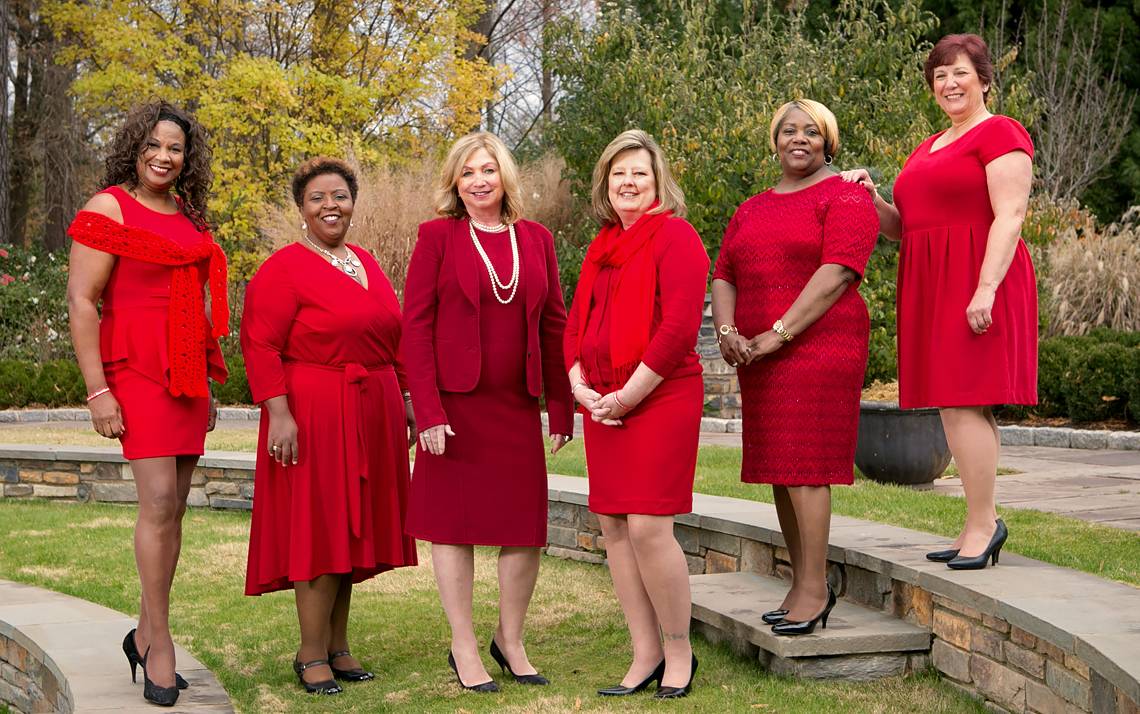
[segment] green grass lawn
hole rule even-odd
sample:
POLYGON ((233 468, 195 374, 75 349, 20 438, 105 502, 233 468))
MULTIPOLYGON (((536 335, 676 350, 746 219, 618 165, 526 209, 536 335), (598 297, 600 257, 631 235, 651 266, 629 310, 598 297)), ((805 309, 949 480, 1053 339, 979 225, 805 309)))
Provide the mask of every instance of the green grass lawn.
MULTIPOLYGON (((173 593, 172 624, 176 639, 212 669, 242 712, 535 712, 663 710, 713 712, 983 712, 982 708, 930 674, 865 683, 798 681, 769 675, 748 661, 698 638, 694 645, 701 664, 693 695, 683 703, 662 704, 645 695, 618 701, 596 697, 593 689, 617 682, 629 660, 627 634, 605 568, 545 557, 528 622, 527 646, 532 661, 554 684, 540 689, 516 685, 495 673, 504 690, 495 696, 462 693, 446 664, 448 629, 437 598, 426 549, 420 548, 421 565, 382 575, 355 588, 350 634, 353 650, 379 677, 373 682, 351 685, 338 698, 313 697, 302 693, 290 668, 298 637, 291 592, 252 598, 242 596, 249 514, 195 509, 186 516, 184 548, 173 593)), ((130 543, 135 510, 132 506, 27 501, 0 502, 0 575, 74 595, 129 613, 137 611, 138 586, 130 543)), ((496 620, 493 550, 479 548, 476 569, 475 617, 478 635, 487 642, 496 620)), ((120 657, 117 640, 108 644, 108 657, 120 657)), ((122 687, 130 687, 126 661, 122 661, 122 687)))

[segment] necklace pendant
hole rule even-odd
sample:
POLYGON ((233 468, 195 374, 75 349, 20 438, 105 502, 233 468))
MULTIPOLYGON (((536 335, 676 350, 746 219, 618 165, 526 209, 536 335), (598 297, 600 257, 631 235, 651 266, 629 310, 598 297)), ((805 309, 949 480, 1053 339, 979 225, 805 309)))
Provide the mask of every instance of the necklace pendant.
POLYGON ((341 268, 347 275, 356 277, 357 273, 356 269, 346 262, 342 266, 341 268))

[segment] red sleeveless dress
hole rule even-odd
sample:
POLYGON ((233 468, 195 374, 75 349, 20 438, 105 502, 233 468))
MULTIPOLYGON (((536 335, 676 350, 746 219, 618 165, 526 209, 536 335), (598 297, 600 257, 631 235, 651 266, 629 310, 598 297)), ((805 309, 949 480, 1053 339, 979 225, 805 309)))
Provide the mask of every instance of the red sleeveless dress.
MULTIPOLYGON (((107 383, 122 409, 125 431, 121 439, 124 457, 129 460, 169 456, 202 455, 208 419, 209 403, 206 397, 173 397, 169 391, 169 353, 168 348, 170 291, 173 268, 127 257, 118 257, 103 292, 100 325, 100 351, 107 383)), ((185 248, 209 239, 183 213, 165 214, 147 208, 116 185, 102 191, 117 199, 125 225, 153 232, 185 248)), ((211 377, 224 380, 225 367, 217 341, 207 333, 205 337, 208 370, 211 377)), ((199 270, 199 278, 204 284, 207 271, 199 270)))

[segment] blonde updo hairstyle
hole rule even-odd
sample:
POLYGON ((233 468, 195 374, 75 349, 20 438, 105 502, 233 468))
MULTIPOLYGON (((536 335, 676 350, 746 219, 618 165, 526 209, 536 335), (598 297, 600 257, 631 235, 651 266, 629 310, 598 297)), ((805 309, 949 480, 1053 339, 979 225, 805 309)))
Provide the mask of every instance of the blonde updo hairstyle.
POLYGON ((840 139, 837 121, 833 113, 822 103, 808 99, 798 99, 784 104, 776 110, 771 122, 769 135, 770 147, 773 152, 777 152, 777 134, 788 113, 795 108, 804 112, 818 128, 823 136, 825 156, 835 157, 838 153, 840 146, 840 139))
POLYGON ((609 175, 612 165, 618 156, 627 151, 643 149, 650 154, 659 205, 648 212, 654 214, 670 210, 676 217, 684 217, 687 211, 683 192, 672 175, 662 150, 652 136, 642 130, 632 129, 621 133, 606 146, 594 168, 591 194, 593 212, 596 218, 604 224, 617 223, 619 218, 609 199, 609 175))
POLYGON ((485 149, 498 164, 503 196, 501 211, 502 221, 507 224, 515 223, 522 218, 523 210, 522 190, 520 185, 518 168, 510 151, 497 135, 487 132, 474 132, 458 139, 450 149, 442 166, 435 196, 435 210, 440 215, 462 219, 469 215, 458 192, 457 184, 464 165, 477 150, 485 149))

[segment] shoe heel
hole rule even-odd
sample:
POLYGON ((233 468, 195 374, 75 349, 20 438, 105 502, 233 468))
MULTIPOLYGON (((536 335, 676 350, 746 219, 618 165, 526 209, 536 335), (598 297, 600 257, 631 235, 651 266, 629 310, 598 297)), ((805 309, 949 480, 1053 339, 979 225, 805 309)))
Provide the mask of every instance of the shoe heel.
POLYGON ((130 663, 131 671, 132 683, 137 683, 137 661, 132 660, 130 663))
POLYGON ((826 629, 828 616, 831 612, 828 612, 822 616, 821 621, 821 625, 822 629, 826 629))

